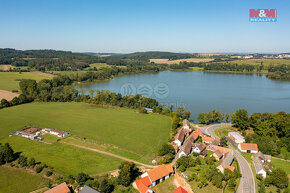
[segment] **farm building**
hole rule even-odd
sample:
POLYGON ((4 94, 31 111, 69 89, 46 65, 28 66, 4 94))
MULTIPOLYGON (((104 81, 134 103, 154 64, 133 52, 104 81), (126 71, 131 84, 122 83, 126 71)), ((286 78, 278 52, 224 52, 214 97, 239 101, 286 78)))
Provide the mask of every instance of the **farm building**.
POLYGON ((86 185, 84 185, 84 186, 79 193, 99 193, 101 192, 97 191, 90 187, 86 185))
POLYGON ((185 130, 184 129, 180 129, 175 137, 174 143, 179 147, 181 146, 184 140, 185 136, 185 130))
POLYGON ((235 169, 233 168, 235 167, 231 166, 234 158, 232 153, 229 152, 225 154, 218 164, 216 168, 219 170, 220 170, 221 174, 222 172, 223 174, 225 169, 230 169, 232 171, 235 169))
POLYGON ((38 128, 33 127, 30 127, 20 130, 14 132, 13 134, 17 136, 19 136, 33 140, 35 140, 39 138, 40 134, 39 130, 40 132, 40 129, 38 128))
POLYGON ((213 157, 214 156, 216 160, 220 160, 223 156, 224 155, 220 152, 222 151, 217 150, 213 153, 213 157))
POLYGON ((236 132, 229 132, 228 135, 228 137, 234 141, 236 143, 244 143, 245 141, 244 137, 240 134, 236 132))
POLYGON ((240 143, 238 146, 238 147, 242 152, 253 153, 258 153, 258 149, 257 144, 249 143, 240 143))
POLYGON ((44 192, 45 193, 71 193, 71 192, 66 183, 64 182, 65 183, 60 184, 57 186, 51 189, 44 192))
POLYGON ((152 169, 141 175, 141 179, 136 180, 134 183, 138 189, 140 193, 153 193, 153 191, 149 188, 156 185, 165 180, 169 178, 172 173, 173 175, 174 171, 172 165, 168 164, 169 165, 161 165, 153 169, 152 169))
POLYGON ((203 135, 201 129, 197 128, 199 129, 197 129, 190 135, 193 136, 194 141, 195 141, 200 137, 198 136, 202 136, 203 135))
POLYGON ((174 193, 189 193, 187 191, 180 186, 181 187, 179 187, 172 192, 174 193))
POLYGON ((271 156, 265 155, 261 152, 260 151, 254 155, 253 161, 255 169, 257 174, 260 174, 264 177, 262 178, 266 178, 266 174, 268 173, 266 173, 265 164, 266 162, 270 162, 271 160, 271 156))
POLYGON ((49 133, 55 135, 57 135, 59 137, 64 137, 68 135, 70 133, 67 132, 54 129, 50 129, 49 133))
POLYGON ((233 150, 229 148, 217 146, 211 144, 207 146, 206 149, 213 152, 216 152, 217 150, 221 152, 220 153, 224 155, 229 152, 229 153, 233 154, 233 150))

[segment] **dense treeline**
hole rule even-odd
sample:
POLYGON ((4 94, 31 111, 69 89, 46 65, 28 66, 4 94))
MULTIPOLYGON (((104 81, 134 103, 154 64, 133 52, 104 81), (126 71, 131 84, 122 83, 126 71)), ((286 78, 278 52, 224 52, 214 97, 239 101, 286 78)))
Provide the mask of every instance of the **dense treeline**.
POLYGON ((196 54, 185 54, 181 53, 163 52, 153 51, 149 51, 147 52, 139 52, 128 54, 113 56, 110 58, 121 59, 128 59, 141 60, 158 59, 167 59, 172 60, 181 59, 198 57, 198 55, 196 54))
POLYGON ((105 58, 103 57, 92 56, 84 54, 78 53, 74 53, 67 51, 45 50, 24 50, 26 51, 11 49, 0 49, 0 64, 9 64, 16 67, 24 66, 28 66, 29 68, 38 70, 42 71, 49 70, 57 70, 61 71, 68 70, 81 70, 87 67, 92 63, 101 63, 105 62, 105 58))
POLYGON ((206 113, 200 113, 197 118, 198 121, 203 124, 208 124, 222 122, 229 122, 229 117, 230 117, 229 113, 222 113, 217 110, 212 110, 206 113))
POLYGON ((289 159, 290 145, 290 115, 284 112, 274 113, 255 113, 249 116, 246 110, 240 109, 236 113, 232 114, 232 123, 238 128, 245 134, 248 133, 245 138, 246 142, 250 142, 257 143, 260 151, 266 154, 269 154, 275 156, 279 155, 285 159, 289 159), (246 132, 244 131, 251 129, 255 132, 253 134, 249 134, 252 132, 246 132))

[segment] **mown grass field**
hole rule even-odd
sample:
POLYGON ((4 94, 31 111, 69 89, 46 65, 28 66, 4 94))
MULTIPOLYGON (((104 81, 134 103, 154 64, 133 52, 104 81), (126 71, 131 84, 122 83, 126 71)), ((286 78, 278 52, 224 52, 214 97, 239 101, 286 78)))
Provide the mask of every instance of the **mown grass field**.
MULTIPOLYGON (((26 125, 31 125, 43 128, 55 128, 69 132, 75 137, 84 138, 95 141, 99 144, 106 144, 113 147, 110 152, 133 159, 141 157, 147 163, 151 162, 160 145, 168 140, 171 125, 171 121, 168 117, 154 114, 140 114, 133 110, 122 108, 98 108, 94 105, 79 103, 31 103, 3 109, 0 110, 0 143, 9 142, 18 151, 22 151, 26 155, 35 157, 38 160, 46 163, 59 171, 66 173, 75 173, 82 171, 92 174, 116 169, 122 160, 100 154, 90 151, 78 148, 59 142, 51 144, 46 144, 15 136, 7 137, 10 133, 26 125)), ((80 145, 84 145, 76 140, 75 144, 80 145)))
POLYGON ((286 172, 288 175, 289 177, 290 173, 290 162, 285 161, 278 159, 272 158, 271 161, 274 167, 277 168, 281 168, 286 171, 286 172))
POLYGON ((37 175, 31 174, 27 172, 20 169, 12 168, 0 167, 0 193, 28 193, 35 190, 45 187, 48 182, 48 181, 41 177, 37 175))
POLYGON ((22 152, 23 155, 30 157, 34 157, 38 161, 46 164, 52 167, 57 171, 62 173, 76 175, 81 172, 84 172, 88 174, 95 174, 110 171, 118 168, 122 161, 122 160, 94 152, 69 145, 58 143, 51 144, 47 144, 35 141, 30 140, 17 136, 13 136, 0 140, 3 143, 8 142, 13 148, 17 152, 22 152))
POLYGON ((37 81, 44 79, 48 79, 48 77, 36 73, 30 72, 24 72, 20 73, 16 72, 0 72, 0 89, 10 91, 19 89, 19 79, 33 79, 37 81))

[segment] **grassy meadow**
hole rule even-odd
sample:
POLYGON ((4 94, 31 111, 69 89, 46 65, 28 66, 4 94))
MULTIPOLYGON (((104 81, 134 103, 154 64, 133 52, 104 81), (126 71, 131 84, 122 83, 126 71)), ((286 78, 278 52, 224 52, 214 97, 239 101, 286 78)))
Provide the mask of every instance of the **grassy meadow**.
POLYGON ((17 151, 21 151, 26 155, 30 157, 34 157, 39 161, 44 162, 61 172, 75 174, 82 171, 92 174, 116 169, 122 160, 87 150, 78 148, 62 142, 72 143, 75 144, 99 149, 100 144, 107 147, 106 149, 101 149, 112 153, 147 163, 151 162, 156 152, 160 145, 168 140, 171 124, 171 120, 165 116, 154 114, 140 114, 133 110, 122 108, 99 108, 94 105, 79 103, 31 103, 3 109, 0 110, 0 143, 9 142, 17 151), (10 133, 26 125, 31 125, 43 128, 55 128, 66 131, 72 134, 72 137, 53 143, 57 139, 51 138, 43 140, 54 144, 47 144, 30 140, 16 136, 8 137, 10 133), (93 143, 87 143, 84 139, 88 140, 93 143))
POLYGON ((32 72, 24 72, 20 73, 16 72, 0 72, 0 90, 6 90, 8 91, 15 90, 19 89, 19 79, 33 79, 37 81, 44 79, 48 79, 49 77, 44 76, 40 74, 32 72))
POLYGON ((20 193, 18 192, 24 193, 28 193, 35 190, 45 187, 48 182, 48 180, 46 180, 38 175, 29 173, 20 169, 3 167, 0 167, 0 193, 20 193))

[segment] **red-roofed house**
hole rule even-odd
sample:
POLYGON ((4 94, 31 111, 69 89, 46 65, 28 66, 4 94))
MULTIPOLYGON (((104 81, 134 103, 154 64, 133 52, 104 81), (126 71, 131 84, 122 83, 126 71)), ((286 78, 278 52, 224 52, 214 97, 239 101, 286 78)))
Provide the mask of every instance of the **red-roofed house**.
POLYGON ((142 178, 134 182, 136 185, 140 193, 149 193, 154 192, 149 188, 158 184, 164 180, 168 179, 170 175, 174 173, 174 171, 172 165, 168 164, 169 165, 161 165, 155 168, 148 171, 141 175, 142 178))
POLYGON ((242 152, 253 153, 258 153, 258 148, 257 144, 251 143, 240 143, 238 146, 238 147, 242 152))
POLYGON ((189 193, 187 191, 180 186, 179 188, 178 186, 177 190, 176 188, 173 193, 189 193))
POLYGON ((135 183, 140 193, 153 193, 153 192, 149 187, 151 184, 151 182, 148 176, 145 177, 137 180, 136 179, 135 183))
POLYGON ((66 183, 65 182, 61 184, 60 184, 57 186, 51 189, 44 192, 45 193, 71 193, 71 192, 68 187, 66 183))

